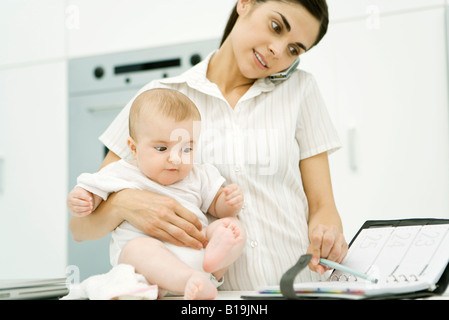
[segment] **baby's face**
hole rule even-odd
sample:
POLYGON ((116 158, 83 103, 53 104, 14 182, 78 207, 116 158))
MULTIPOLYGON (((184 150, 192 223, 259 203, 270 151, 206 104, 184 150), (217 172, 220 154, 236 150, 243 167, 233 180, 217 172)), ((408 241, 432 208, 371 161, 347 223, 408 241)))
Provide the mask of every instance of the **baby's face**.
POLYGON ((139 168, 148 178, 162 185, 171 185, 185 178, 189 173, 193 167, 194 153, 199 134, 200 122, 191 120, 177 121, 162 115, 157 114, 141 120, 138 127, 137 140, 135 143, 135 152, 130 145, 133 156, 136 161, 139 168))

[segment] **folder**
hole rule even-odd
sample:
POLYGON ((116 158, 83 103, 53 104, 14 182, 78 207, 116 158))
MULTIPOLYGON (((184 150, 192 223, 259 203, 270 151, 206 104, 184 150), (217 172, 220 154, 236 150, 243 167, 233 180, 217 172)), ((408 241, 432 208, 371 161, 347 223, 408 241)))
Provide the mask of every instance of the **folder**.
POLYGON ((258 288, 257 294, 241 296, 245 299, 314 299, 319 298, 342 299, 382 299, 421 298, 444 294, 449 282, 449 219, 404 219, 400 220, 372 220, 366 221, 350 242, 348 253, 340 264, 379 279, 377 284, 334 269, 326 280, 317 282, 294 283, 295 277, 310 263, 311 255, 304 255, 300 257, 297 263, 284 273, 279 285, 258 288))

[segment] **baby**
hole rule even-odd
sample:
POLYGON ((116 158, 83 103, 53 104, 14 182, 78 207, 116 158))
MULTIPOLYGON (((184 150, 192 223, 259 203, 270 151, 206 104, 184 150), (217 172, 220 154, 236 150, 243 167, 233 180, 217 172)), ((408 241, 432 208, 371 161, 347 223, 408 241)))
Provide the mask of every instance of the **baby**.
POLYGON ((243 250, 245 234, 239 221, 236 217, 243 205, 243 194, 239 185, 233 184, 222 187, 225 180, 214 166, 207 164, 193 164, 194 154, 199 136, 200 113, 192 101, 182 93, 169 89, 153 89, 141 93, 134 101, 130 109, 128 145, 133 159, 129 162, 123 159, 110 164, 94 174, 83 173, 78 179, 78 184, 70 193, 67 201, 69 210, 74 216, 82 217, 91 213, 111 193, 128 188, 147 190, 173 198, 186 208, 196 214, 202 223, 208 243, 205 249, 197 250, 190 248, 177 246, 148 236, 125 221, 113 231, 111 240, 110 253, 111 264, 125 263, 133 265, 138 272, 144 275, 150 284, 156 284, 160 288, 173 293, 184 294, 184 299, 214 299, 220 284, 211 274, 225 268, 237 260, 243 250), (208 220, 203 212, 207 212, 218 219, 208 225, 208 220))

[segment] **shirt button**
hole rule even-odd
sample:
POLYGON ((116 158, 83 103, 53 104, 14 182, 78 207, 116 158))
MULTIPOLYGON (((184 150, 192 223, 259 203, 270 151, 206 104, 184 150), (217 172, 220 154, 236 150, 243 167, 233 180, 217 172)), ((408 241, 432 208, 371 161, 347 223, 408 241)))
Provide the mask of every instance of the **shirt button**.
POLYGON ((254 248, 258 246, 258 242, 256 240, 252 240, 250 243, 250 245, 253 249, 254 248))
POLYGON ((235 166, 234 169, 235 172, 240 172, 240 166, 235 166))

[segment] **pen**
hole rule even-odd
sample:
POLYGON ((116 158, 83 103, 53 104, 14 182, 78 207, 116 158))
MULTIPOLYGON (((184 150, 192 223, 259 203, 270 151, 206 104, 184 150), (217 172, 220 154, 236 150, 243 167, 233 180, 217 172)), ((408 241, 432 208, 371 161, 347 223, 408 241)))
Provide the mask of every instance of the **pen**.
POLYGON ((356 277, 371 281, 373 283, 377 283, 378 281, 379 280, 366 274, 347 267, 340 264, 336 262, 321 258, 320 260, 320 264, 330 268, 339 270, 346 273, 356 276, 356 277))

